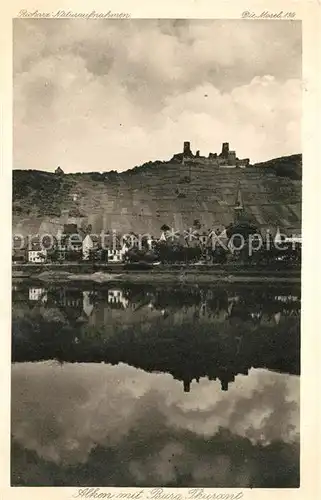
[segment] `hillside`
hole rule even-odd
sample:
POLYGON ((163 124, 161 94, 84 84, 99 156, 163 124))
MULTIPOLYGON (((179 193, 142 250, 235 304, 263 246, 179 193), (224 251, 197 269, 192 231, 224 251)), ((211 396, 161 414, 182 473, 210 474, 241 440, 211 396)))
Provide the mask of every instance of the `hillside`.
POLYGON ((54 232, 71 218, 75 217, 79 225, 91 224, 94 232, 111 229, 123 232, 133 231, 143 233, 147 232, 158 235, 163 224, 182 230, 191 227, 196 219, 205 228, 230 224, 233 219, 235 202, 238 189, 241 190, 245 211, 254 218, 261 230, 279 227, 289 232, 301 230, 301 173, 302 155, 293 155, 250 166, 245 169, 237 168, 231 169, 219 168, 194 162, 183 164, 172 160, 168 162, 151 162, 121 173, 114 172, 98 173, 56 174, 33 170, 14 170, 13 175, 13 231, 22 234, 41 232, 54 232))
POLYGON ((257 167, 263 167, 268 169, 275 173, 278 176, 284 177, 288 177, 291 179, 298 180, 302 179, 302 156, 303 155, 299 154, 289 156, 277 158, 267 161, 263 163, 258 163, 254 165, 257 167))

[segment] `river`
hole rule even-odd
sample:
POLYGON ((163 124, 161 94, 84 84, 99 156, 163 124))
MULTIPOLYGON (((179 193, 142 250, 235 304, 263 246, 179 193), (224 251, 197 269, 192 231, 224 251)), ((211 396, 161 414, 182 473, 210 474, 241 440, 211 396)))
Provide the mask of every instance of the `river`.
POLYGON ((12 294, 12 441, 11 480, 12 486, 102 486, 241 487, 280 488, 299 486, 300 306, 300 287, 275 285, 223 285, 219 286, 179 285, 124 285, 40 286, 36 283, 14 284, 12 294))

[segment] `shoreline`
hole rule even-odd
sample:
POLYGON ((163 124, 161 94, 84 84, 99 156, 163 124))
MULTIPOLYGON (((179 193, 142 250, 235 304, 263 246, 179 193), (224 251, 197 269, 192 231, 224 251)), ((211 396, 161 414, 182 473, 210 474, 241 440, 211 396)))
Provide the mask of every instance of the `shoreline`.
POLYGON ((180 269, 168 269, 164 268, 160 269, 132 270, 124 269, 118 266, 113 269, 108 268, 88 266, 83 268, 79 266, 64 266, 64 268, 53 266, 49 266, 41 267, 32 265, 21 265, 12 267, 12 279, 14 282, 21 281, 39 281, 45 283, 82 283, 86 282, 103 283, 167 283, 171 282, 184 284, 185 283, 268 283, 272 282, 285 283, 294 283, 299 284, 301 281, 301 271, 297 269, 285 269, 281 270, 273 269, 235 269, 230 268, 210 269, 194 269, 190 268, 180 269))

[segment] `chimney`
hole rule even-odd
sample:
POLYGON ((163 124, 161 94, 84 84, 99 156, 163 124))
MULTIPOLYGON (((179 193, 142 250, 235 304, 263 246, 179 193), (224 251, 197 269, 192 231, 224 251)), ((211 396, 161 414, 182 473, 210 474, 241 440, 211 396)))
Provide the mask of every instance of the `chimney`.
POLYGON ((228 157, 229 149, 229 143, 223 143, 222 146, 222 152, 221 154, 222 156, 227 158, 228 157))

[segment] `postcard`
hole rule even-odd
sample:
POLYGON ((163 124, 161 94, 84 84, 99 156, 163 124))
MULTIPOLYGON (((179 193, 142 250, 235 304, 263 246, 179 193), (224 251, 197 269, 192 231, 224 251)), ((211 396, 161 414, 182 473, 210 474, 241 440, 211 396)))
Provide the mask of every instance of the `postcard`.
POLYGON ((3 8, 3 145, 2 191, 3 209, 2 307, 3 357, 2 480, 3 498, 62 498, 157 500, 237 500, 243 498, 317 498, 317 424, 317 295, 316 284, 318 195, 317 190, 317 94, 320 63, 317 58, 319 5, 315 2, 219 2, 198 1, 150 3, 144 2, 18 2, 3 8))

